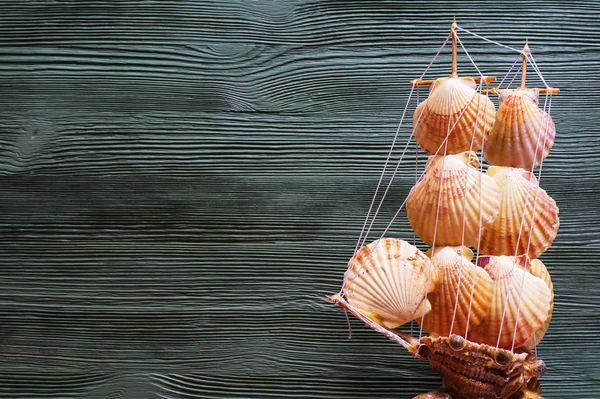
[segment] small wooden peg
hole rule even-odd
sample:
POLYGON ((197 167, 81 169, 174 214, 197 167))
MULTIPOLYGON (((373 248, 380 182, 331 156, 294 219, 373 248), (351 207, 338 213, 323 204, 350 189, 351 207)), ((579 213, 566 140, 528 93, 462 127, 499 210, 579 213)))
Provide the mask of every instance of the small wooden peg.
MULTIPOLYGON (((411 87, 412 86, 429 86, 433 84, 436 80, 427 80, 417 79, 410 82, 411 87)), ((472 77, 473 80, 477 83, 484 81, 483 82, 483 83, 488 84, 492 83, 496 80, 496 76, 484 76, 482 77, 472 77)), ((463 77, 465 78, 460 78, 463 79, 468 79, 468 77, 463 77)))

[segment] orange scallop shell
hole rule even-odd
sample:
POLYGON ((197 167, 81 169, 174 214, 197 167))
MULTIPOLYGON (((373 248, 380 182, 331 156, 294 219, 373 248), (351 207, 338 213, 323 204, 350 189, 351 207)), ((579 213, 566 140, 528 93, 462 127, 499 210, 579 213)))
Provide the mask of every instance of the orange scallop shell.
POLYGON ((431 245, 435 242, 435 246, 453 246, 457 245, 476 246, 478 242, 481 227, 486 225, 495 219, 500 206, 498 186, 491 177, 484 175, 472 165, 478 166, 478 161, 474 152, 465 152, 460 154, 444 156, 432 156, 428 161, 424 178, 413 187, 407 199, 406 208, 408 219, 415 233, 427 244, 431 245))
POLYGON ((493 178, 500 188, 500 210, 495 221, 484 228, 481 237, 479 252, 483 254, 494 255, 519 255, 527 253, 530 258, 535 259, 549 248, 557 235, 559 225, 558 208, 555 202, 538 184, 537 180, 533 174, 522 169, 496 166, 492 166, 487 170, 487 175, 493 178))
POLYGON ((484 156, 487 162, 494 165, 516 167, 523 168, 529 170, 538 165, 547 157, 554 143, 556 131, 554 123, 550 115, 538 107, 539 89, 507 89, 500 91, 499 98, 500 104, 493 127, 484 145, 484 156))
POLYGON ((543 338, 549 327, 554 306, 554 290, 550 275, 545 265, 538 259, 532 259, 527 270, 530 273, 535 276, 540 278, 545 281, 549 288, 551 293, 551 302, 547 317, 544 323, 527 342, 525 345, 530 348, 535 347, 543 338))
POLYGON ((545 322, 552 302, 552 294, 545 281, 523 270, 520 265, 524 261, 518 257, 506 256, 480 256, 477 265, 483 267, 493 280, 494 288, 490 309, 479 325, 469 333, 468 338, 473 341, 507 349, 517 348, 523 346, 545 322))
POLYGON ((429 97, 418 105, 413 118, 414 135, 421 148, 430 154, 453 154, 470 150, 475 151, 481 148, 482 142, 491 130, 494 121, 495 107, 488 97, 477 93, 475 89, 476 85, 472 78, 457 78, 450 77, 437 79, 430 89, 429 97), (445 150, 443 147, 446 137, 448 137, 445 150))
POLYGON ((374 242, 361 248, 349 262, 349 266, 344 276, 343 293, 350 304, 371 319, 388 328, 395 328, 407 322, 421 317, 432 308, 426 294, 433 290, 435 283, 435 275, 428 259, 419 249, 402 240, 386 238, 374 242))
POLYGON ((453 334, 465 336, 469 331, 478 325, 488 312, 491 304, 493 289, 493 282, 489 275, 481 268, 474 265, 471 261, 473 253, 468 247, 444 247, 435 250, 431 259, 439 280, 434 289, 428 296, 432 309, 423 319, 422 327, 431 334, 446 336, 453 334))

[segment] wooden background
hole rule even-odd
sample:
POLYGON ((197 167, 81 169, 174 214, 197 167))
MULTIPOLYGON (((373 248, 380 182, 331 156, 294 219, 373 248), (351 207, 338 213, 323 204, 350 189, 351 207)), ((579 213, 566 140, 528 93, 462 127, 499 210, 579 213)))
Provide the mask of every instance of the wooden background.
MULTIPOLYGON (((526 36, 548 83, 563 89, 551 105, 559 137, 545 165, 542 185, 560 204, 561 226, 555 245, 542 258, 552 273, 557 297, 553 323, 538 352, 549 368, 542 381, 546 398, 600 398, 599 346, 600 210, 600 131, 598 118, 600 83, 600 1, 529 1, 462 2, 453 6, 444 1, 14 1, 0 2, 0 398, 407 398, 438 386, 439 379, 424 363, 413 359, 399 347, 353 320, 353 339, 349 340, 344 313, 323 299, 338 290, 408 93, 407 81, 419 75, 445 38, 454 14, 461 26, 520 49, 526 36)), ((485 74, 507 70, 517 53, 460 35, 485 74)), ((414 180, 414 168, 407 162, 382 214, 391 215, 414 180)), ((390 234, 399 238, 413 238, 404 220, 397 222, 390 234)), ((448 74, 447 64, 436 64, 429 77, 448 74)), ((464 55, 459 68, 470 71, 464 55)), ((401 131, 400 143, 405 143, 409 133, 401 131)))

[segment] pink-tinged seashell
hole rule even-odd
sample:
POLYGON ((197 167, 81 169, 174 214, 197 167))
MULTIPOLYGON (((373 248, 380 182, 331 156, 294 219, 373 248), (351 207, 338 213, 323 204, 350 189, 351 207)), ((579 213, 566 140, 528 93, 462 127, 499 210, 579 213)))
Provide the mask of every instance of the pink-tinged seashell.
POLYGON ((479 252, 483 254, 494 255, 519 255, 526 254, 533 259, 538 257, 550 247, 557 234, 559 225, 558 208, 555 202, 538 184, 537 180, 533 174, 522 169, 496 166, 492 166, 487 170, 487 175, 493 178, 500 188, 500 210, 495 221, 484 227, 481 237, 479 252))
POLYGON ((535 333, 533 337, 524 345, 530 348, 534 348, 543 338, 549 327, 554 306, 554 293, 553 284, 551 280, 550 274, 544 264, 538 259, 532 259, 529 264, 526 270, 533 275, 540 278, 545 281, 549 288, 551 293, 551 302, 547 317, 543 325, 535 333))
POLYGON ((438 277, 438 281, 434 289, 428 296, 432 309, 423 319, 422 327, 431 334, 442 336, 448 336, 455 334, 464 336, 472 329, 478 325, 488 312, 491 304, 493 289, 493 282, 489 275, 481 268, 470 262, 474 254, 468 247, 443 247, 436 248, 431 259, 438 277))
POLYGON ((415 233, 426 243, 431 246, 435 242, 435 246, 477 246, 481 227, 490 223, 495 219, 499 209, 499 188, 492 178, 481 173, 474 166, 478 166, 478 160, 474 152, 465 152, 460 154, 444 156, 433 156, 429 158, 424 178, 413 187, 407 199, 406 208, 408 219, 415 233))
POLYGON ((455 78, 450 77, 437 79, 430 89, 429 97, 418 105, 413 118, 414 135, 421 148, 430 154, 436 154, 440 155, 453 154, 471 150, 476 151, 481 148, 483 139, 491 130, 494 121, 495 107, 488 97, 477 93, 475 89, 476 85, 472 78, 455 78))
POLYGON ((343 293, 349 304, 374 321, 388 328, 395 328, 409 321, 420 318, 432 309, 427 295, 434 287, 436 281, 430 261, 419 249, 402 240, 388 238, 376 241, 360 249, 349 262, 349 266, 344 276, 343 293))
POLYGON ((546 282, 530 273, 523 270, 520 265, 523 261, 517 257, 505 256, 480 256, 477 265, 483 267, 493 280, 494 288, 490 309, 479 325, 469 332, 468 337, 472 341, 500 347, 507 349, 517 348, 523 346, 545 322, 552 302, 552 294, 546 282))
POLYGON ((484 144, 484 156, 487 162, 494 165, 516 167, 530 170, 541 163, 548 155, 553 145, 555 138, 555 126, 551 117, 538 106, 539 89, 507 89, 500 91, 499 98, 500 104, 493 127, 484 144))

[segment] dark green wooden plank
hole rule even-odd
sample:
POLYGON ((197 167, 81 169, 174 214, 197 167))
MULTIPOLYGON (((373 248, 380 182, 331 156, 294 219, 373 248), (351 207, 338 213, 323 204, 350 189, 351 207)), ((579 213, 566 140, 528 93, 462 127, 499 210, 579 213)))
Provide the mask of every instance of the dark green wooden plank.
MULTIPOLYGON (((410 90, 407 82, 421 75, 443 41, 443 37, 430 38, 436 45, 422 49, 403 46, 396 48, 342 49, 333 47, 266 46, 245 44, 207 45, 192 48, 180 46, 37 46, 1 46, 0 53, 2 60, 0 82, 6 93, 0 101, 2 115, 11 116, 35 111, 38 117, 50 117, 67 112, 69 116, 88 116, 108 112, 137 116, 141 113, 163 113, 168 112, 205 113, 226 112, 295 115, 347 113, 372 117, 376 115, 399 118, 401 104, 410 90)), ((561 97, 554 100, 554 107, 577 111, 597 108, 598 98, 581 96, 577 89, 585 79, 581 74, 581 68, 596 70, 600 61, 594 55, 594 46, 578 47, 579 53, 569 47, 542 39, 530 44, 547 81, 564 89, 561 97)), ((490 56, 488 46, 470 52, 483 73, 503 75, 519 55, 504 49, 490 56)), ((449 73, 448 56, 441 56, 426 76, 439 76, 449 73)), ((477 75, 467 58, 461 58, 460 70, 477 75)), ((531 75, 530 81, 541 83, 531 75)), ((426 95, 426 89, 421 89, 421 96, 426 95)))
MULTIPOLYGON (((597 314, 600 243, 597 118, 600 60, 598 49, 600 8, 596 2, 503 2, 448 5, 444 2, 234 2, 38 2, 2 2, 0 51, 0 257, 3 265, 0 306, 0 397, 135 397, 192 398, 255 397, 408 397, 437 386, 436 375, 391 342, 353 321, 353 339, 348 341, 345 315, 323 299, 338 289, 408 91, 407 81, 419 75, 447 34, 453 14, 463 26, 518 48, 527 36, 548 82, 563 89, 551 105, 559 133, 555 147, 544 167, 542 186, 559 202, 562 226, 554 247, 542 258, 552 273, 557 297, 552 327, 538 351, 549 367, 543 382, 546 398, 598 398, 600 377, 597 371, 599 318, 597 314)), ((464 37, 471 54, 485 72, 508 67, 516 55, 464 37)), ((389 219, 415 179, 412 163, 402 168, 381 216, 389 219)), ((391 232, 409 240, 412 235, 402 215, 391 232)), ((434 65, 431 76, 448 73, 447 65, 434 65)), ((460 70, 471 70, 463 56, 460 70)), ((386 226, 382 219, 372 238, 386 226)), ((402 130, 401 146, 409 135, 402 130)))
MULTIPOLYGON (((2 40, 9 42, 14 38, 21 44, 54 42, 70 45, 80 43, 139 43, 145 41, 168 43, 242 43, 359 46, 398 46, 408 37, 408 45, 421 46, 435 36, 446 36, 448 22, 456 15, 465 26, 476 28, 485 35, 508 33, 512 37, 540 37, 570 44, 570 37, 580 34, 598 33, 595 16, 599 8, 596 1, 581 1, 574 4, 557 1, 522 1, 517 4, 505 1, 449 4, 445 1, 417 2, 375 1, 366 2, 342 1, 331 2, 287 0, 272 2, 211 1, 193 2, 148 1, 142 4, 134 1, 105 2, 100 0, 51 3, 43 1, 26 3, 3 1, 4 19, 2 40)), ((579 38, 584 42, 593 44, 594 40, 590 36, 579 38)))
MULTIPOLYGON (((398 123, 394 116, 383 118, 339 115, 331 116, 301 116, 263 115, 232 113, 179 113, 172 113, 131 117, 111 113, 79 116, 55 115, 43 119, 22 115, 5 118, 0 167, 0 174, 27 173, 40 173, 89 175, 128 174, 132 173, 187 176, 205 174, 227 177, 242 174, 262 174, 267 176, 328 175, 334 174, 350 176, 367 173, 376 182, 398 123)), ((552 154, 544 165, 543 186, 552 192, 556 179, 561 179, 565 167, 580 169, 579 176, 584 179, 596 179, 597 173, 589 165, 600 150, 600 131, 591 118, 592 110, 564 109, 558 103, 554 108, 565 113, 556 118, 561 136, 557 138, 552 154)), ((411 183, 415 180, 412 161, 400 170, 400 176, 411 183)), ((402 130, 397 146, 400 151, 404 147, 410 134, 408 123, 402 130)), ((410 141, 409 153, 414 155, 414 141, 410 141)), ((397 162, 400 154, 396 154, 392 161, 397 162)))

